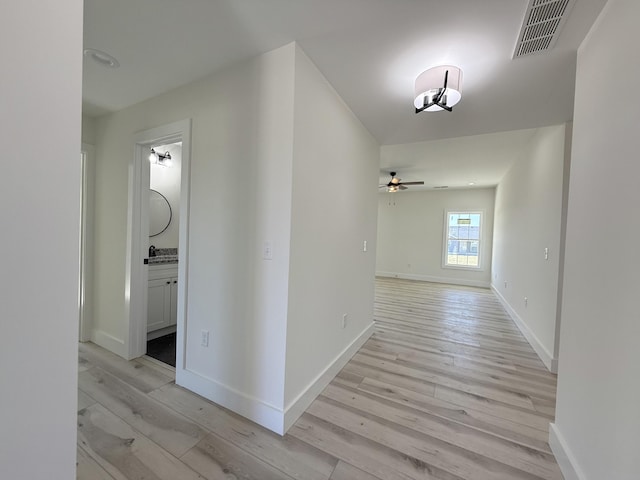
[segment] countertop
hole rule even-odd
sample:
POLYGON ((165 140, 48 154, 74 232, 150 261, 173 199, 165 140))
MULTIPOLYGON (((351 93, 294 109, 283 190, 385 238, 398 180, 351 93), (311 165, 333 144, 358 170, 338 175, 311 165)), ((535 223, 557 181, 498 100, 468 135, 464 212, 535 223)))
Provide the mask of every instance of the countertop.
POLYGON ((162 255, 151 257, 149 257, 148 261, 149 265, 166 264, 178 264, 178 254, 174 255, 162 255))

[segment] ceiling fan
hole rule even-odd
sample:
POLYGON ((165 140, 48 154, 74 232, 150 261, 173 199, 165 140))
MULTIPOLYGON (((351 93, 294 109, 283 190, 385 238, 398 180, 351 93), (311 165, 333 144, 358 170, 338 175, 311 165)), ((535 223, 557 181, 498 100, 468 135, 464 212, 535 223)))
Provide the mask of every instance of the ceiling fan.
POLYGON ((399 190, 406 190, 408 185, 424 185, 424 181, 405 182, 401 182, 401 179, 396 177, 396 172, 390 172, 391 178, 388 184, 380 185, 379 188, 387 188, 387 192, 396 192, 399 190))

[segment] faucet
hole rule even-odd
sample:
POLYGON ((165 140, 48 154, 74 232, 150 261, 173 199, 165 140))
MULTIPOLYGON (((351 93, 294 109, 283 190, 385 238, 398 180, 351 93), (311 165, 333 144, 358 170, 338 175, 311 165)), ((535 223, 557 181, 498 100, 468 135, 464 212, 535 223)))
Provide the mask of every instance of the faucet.
POLYGON ((150 245, 149 248, 149 257, 155 257, 156 255, 156 247, 154 245, 150 245))

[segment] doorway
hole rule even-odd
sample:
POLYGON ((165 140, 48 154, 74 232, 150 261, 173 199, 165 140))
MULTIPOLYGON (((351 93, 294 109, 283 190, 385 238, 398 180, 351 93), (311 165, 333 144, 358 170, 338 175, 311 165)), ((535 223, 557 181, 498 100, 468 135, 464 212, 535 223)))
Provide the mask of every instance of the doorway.
POLYGON ((150 167, 149 200, 148 285, 147 318, 147 338, 146 355, 175 368, 176 344, 179 233, 181 169, 182 161, 182 141, 172 143, 152 146, 149 156, 150 167))
MULTIPOLYGON (((127 276, 125 286, 126 310, 128 325, 127 350, 129 359, 144 356, 147 351, 148 329, 151 337, 175 332, 176 359, 175 363, 176 371, 184 366, 184 335, 187 299, 187 274, 191 120, 183 120, 139 133, 134 138, 135 154, 130 164, 127 244, 127 276), (149 313, 158 317, 160 308, 165 316, 164 305, 171 305, 172 300, 175 307, 169 307, 172 323, 158 324, 148 328, 149 313), (163 278, 164 292, 158 301, 159 289, 150 285, 159 274, 163 278), (157 219, 152 217, 151 204, 162 207, 164 201, 164 211, 157 219), (171 169, 176 167, 177 159, 180 164, 179 178, 168 180, 172 175, 171 169), (151 197, 152 177, 163 191, 158 191, 151 197), (166 163, 168 153, 171 157, 172 167, 166 163), (175 187, 168 188, 166 182, 175 182, 175 187), (155 168, 164 168, 154 172, 155 168), (164 257, 160 261, 156 257, 164 257)), ((157 287, 159 281, 152 284, 157 287)))

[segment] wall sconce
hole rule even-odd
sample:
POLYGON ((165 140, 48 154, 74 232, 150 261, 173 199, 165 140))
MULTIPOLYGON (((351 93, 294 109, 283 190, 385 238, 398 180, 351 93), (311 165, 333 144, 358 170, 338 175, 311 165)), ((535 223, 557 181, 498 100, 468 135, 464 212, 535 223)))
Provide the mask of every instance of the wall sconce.
POLYGON ((439 111, 443 110, 452 111, 452 107, 460 101, 461 95, 462 71, 457 67, 449 65, 445 65, 428 69, 418 76, 415 82, 415 95, 414 99, 415 113, 419 113, 423 111, 439 111))
POLYGON ((157 152, 152 148, 149 156, 149 160, 151 164, 157 164, 163 166, 170 167, 172 164, 172 157, 168 151, 163 154, 157 152))

